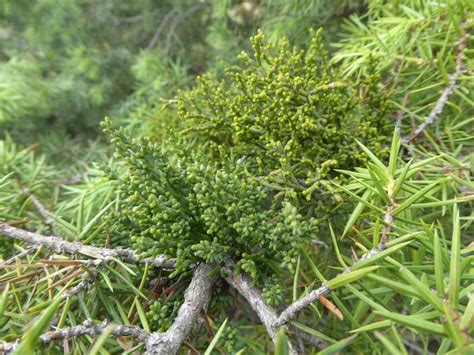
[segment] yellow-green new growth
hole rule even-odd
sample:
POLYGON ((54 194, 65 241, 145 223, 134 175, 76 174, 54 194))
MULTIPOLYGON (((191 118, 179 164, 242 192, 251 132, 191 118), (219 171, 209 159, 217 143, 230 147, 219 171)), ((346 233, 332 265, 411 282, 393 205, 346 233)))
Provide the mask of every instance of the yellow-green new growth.
MULTIPOLYGON (((391 128, 387 127, 387 95, 379 85, 379 76, 373 73, 354 82, 342 78, 338 68, 328 62, 326 50, 321 42, 319 33, 312 32, 309 47, 305 50, 291 47, 285 38, 276 44, 267 43, 262 31, 252 38, 253 55, 243 52, 239 57, 242 64, 238 67, 225 65, 225 76, 221 79, 209 74, 201 77, 193 90, 179 93, 177 100, 178 113, 186 120, 188 128, 184 132, 202 145, 206 146, 213 155, 231 152, 236 156, 245 158, 249 171, 255 175, 264 177, 273 190, 285 190, 286 196, 301 197, 306 201, 329 190, 325 181, 340 176, 333 169, 349 169, 365 162, 367 158, 357 148, 356 138, 379 155, 386 156, 391 128)), ((328 207, 326 203, 319 203, 321 208, 328 207)))

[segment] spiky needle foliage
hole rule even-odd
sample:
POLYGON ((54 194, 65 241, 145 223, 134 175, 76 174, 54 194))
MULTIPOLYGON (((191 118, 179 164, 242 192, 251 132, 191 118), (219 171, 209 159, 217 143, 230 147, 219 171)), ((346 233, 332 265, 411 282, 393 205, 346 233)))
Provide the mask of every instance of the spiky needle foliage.
MULTIPOLYGON (((285 42, 268 45, 259 33, 254 40, 255 54, 242 57, 243 63, 205 77, 194 90, 179 95, 180 116, 169 109, 172 133, 154 132, 163 146, 147 138, 132 140, 130 130, 113 131, 118 156, 101 169, 82 171, 58 162, 57 155, 48 154, 49 164, 33 154, 36 144, 22 151, 10 139, 0 144, 0 229, 7 242, 0 264, 0 351, 61 353, 68 349, 75 353, 131 353, 139 351, 174 353, 184 343, 193 350, 261 353, 322 352, 393 354, 472 354, 474 327, 472 203, 473 199, 471 109, 472 57, 472 4, 466 1, 371 0, 344 34, 334 57, 341 67, 329 63, 316 37, 307 43, 306 50, 294 50, 285 42), (400 140, 396 129, 388 157, 388 143, 395 122, 387 119, 393 106, 403 134, 409 134, 423 122, 429 121, 414 139, 400 140), (178 259, 161 270, 152 260, 158 252, 178 259), (325 207, 323 191, 331 191, 341 206, 325 207), (181 121, 187 129, 180 139, 176 131, 181 121), (312 210, 319 211, 317 222, 310 219, 312 210), (132 246, 150 261, 127 249, 132 246), (112 251, 113 258, 97 251, 112 251), (318 240, 312 240, 319 225, 318 240)), ((151 52, 143 52, 133 69, 142 85, 124 106, 134 108, 134 125, 140 125, 140 117, 157 117, 156 89, 174 90, 169 83, 182 83, 186 75, 179 66, 175 75, 151 52)), ((270 1, 238 3, 222 1, 219 24, 251 32, 253 24, 271 20, 270 1)), ((41 85, 28 103, 17 99, 29 94, 10 80, 9 98, 0 104, 19 116, 58 105, 62 112, 73 108, 60 102, 44 102, 41 85)), ((186 12, 184 0, 179 12, 173 6, 166 26, 171 36, 186 12)), ((134 15, 124 2, 124 21, 136 23, 150 17, 134 15)), ((0 28, 0 35, 10 38, 4 52, 16 52, 10 29, 0 28)), ((47 52, 62 62, 60 54, 54 52, 55 37, 45 36, 47 52)), ((77 73, 115 63, 113 59, 97 66, 87 60, 77 73)), ((54 13, 64 13, 63 8, 83 9, 80 1, 59 6, 54 13)), ((324 0, 304 0, 316 14, 324 0)), ((22 13, 22 4, 7 1, 14 13, 22 13)), ((37 11, 57 5, 51 1, 41 1, 37 11)), ((114 10, 114 1, 90 5, 114 10)), ((0 77, 13 68, 14 60, 1 69, 0 77)), ((200 2, 200 24, 208 5, 200 2)), ((301 18, 296 17, 275 21, 286 24, 301 18)), ((102 24, 108 20, 99 13, 93 13, 102 24)), ((297 7, 274 2, 278 9, 297 7)), ((120 21, 106 31, 114 35, 120 21)), ((102 91, 95 87, 93 96, 100 99, 102 91)), ((44 36, 40 32, 26 34, 29 38, 44 36)), ((55 23, 48 18, 38 29, 55 23)), ((81 48, 71 54, 83 59, 81 48)), ((75 146, 72 155, 82 151, 75 146)))

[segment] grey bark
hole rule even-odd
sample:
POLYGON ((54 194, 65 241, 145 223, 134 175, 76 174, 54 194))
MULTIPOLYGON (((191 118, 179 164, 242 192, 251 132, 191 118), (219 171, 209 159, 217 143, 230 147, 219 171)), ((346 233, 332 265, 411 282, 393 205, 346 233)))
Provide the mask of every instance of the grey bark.
POLYGON ((186 339, 188 335, 195 323, 200 313, 207 308, 211 295, 212 288, 215 278, 208 275, 214 266, 207 264, 201 264, 196 269, 190 284, 185 293, 184 298, 184 302, 180 308, 177 316, 170 328, 165 333, 152 333, 146 342, 146 354, 153 355, 159 354, 166 355, 177 353, 181 345, 186 339))
POLYGON ((172 268, 174 264, 174 260, 169 260, 164 256, 161 255, 154 258, 141 258, 131 250, 125 249, 115 249, 103 248, 87 245, 77 242, 72 242, 66 241, 58 237, 44 236, 14 227, 7 224, 0 224, 0 234, 1 234, 11 239, 23 241, 30 244, 41 245, 59 253, 66 253, 74 255, 81 254, 96 259, 101 259, 109 262, 113 257, 128 262, 153 265, 157 267, 172 268))

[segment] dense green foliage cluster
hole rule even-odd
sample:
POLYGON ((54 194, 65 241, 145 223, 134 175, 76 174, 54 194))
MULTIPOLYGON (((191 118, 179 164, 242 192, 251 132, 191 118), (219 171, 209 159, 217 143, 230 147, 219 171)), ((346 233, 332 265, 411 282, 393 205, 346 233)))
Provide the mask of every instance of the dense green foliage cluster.
MULTIPOLYGON (((241 269, 247 271, 255 278, 265 279, 270 271, 267 264, 274 262, 293 271, 300 250, 306 246, 317 230, 315 219, 304 220, 295 207, 286 202, 270 207, 271 202, 262 185, 248 176, 241 165, 226 163, 221 166, 206 162, 195 154, 189 154, 185 147, 181 152, 161 146, 147 139, 131 140, 120 130, 113 134, 112 142, 117 146, 116 157, 124 161, 125 168, 116 172, 120 194, 117 211, 110 216, 112 233, 125 240, 131 240, 136 250, 147 256, 162 254, 177 259, 173 275, 178 275, 186 271, 199 260, 218 265, 225 265, 226 261, 235 260, 241 269)), ((110 131, 110 123, 105 126, 110 131)))
POLYGON ((318 33, 311 34, 307 50, 292 49, 287 40, 283 38, 278 44, 266 43, 262 32, 252 39, 253 52, 252 57, 243 51, 239 57, 243 65, 225 67, 226 75, 219 81, 210 74, 199 78, 197 87, 177 96, 177 114, 188 121, 186 131, 199 138, 200 144, 212 148, 224 146, 243 158, 255 174, 269 177, 270 182, 286 186, 294 186, 310 200, 311 192, 321 187, 321 180, 335 178, 334 169, 343 169, 363 163, 366 158, 355 151, 356 143, 354 139, 359 139, 382 156, 387 152, 388 135, 392 133, 388 119, 387 94, 379 89, 380 75, 373 74, 355 81, 342 78, 338 68, 329 63, 326 51, 318 33))
POLYGON ((311 354, 468 354, 474 351, 473 139, 473 2, 466 0, 334 0, 240 0, 178 1, 0 0, 0 244, 0 353, 19 343, 19 353, 144 353, 148 346, 139 336, 116 336, 114 326, 133 326, 147 332, 167 332, 181 315, 191 283, 203 263, 212 273, 200 276, 214 281, 197 320, 180 349, 205 353, 287 353, 294 351, 311 354), (141 259, 102 256, 89 249, 75 252, 4 237, 12 227, 80 245, 112 249, 141 259), (69 327, 100 325, 105 319, 113 323, 97 333, 45 340, 39 335, 69 327), (162 255, 176 263, 163 267, 142 260, 162 255), (310 303, 291 314, 291 308, 313 295, 310 303), (112 117, 102 124, 107 135, 96 136, 104 116, 112 117), (270 310, 265 320, 261 308, 270 310))

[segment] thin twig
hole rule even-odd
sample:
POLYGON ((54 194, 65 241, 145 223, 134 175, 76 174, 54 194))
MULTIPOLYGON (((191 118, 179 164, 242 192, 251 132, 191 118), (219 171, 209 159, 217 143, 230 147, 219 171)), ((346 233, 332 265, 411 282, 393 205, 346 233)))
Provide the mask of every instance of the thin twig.
MULTIPOLYGON (((328 284, 323 284, 321 287, 311 292, 306 296, 301 298, 290 305, 281 313, 277 320, 275 325, 278 327, 284 325, 297 315, 297 313, 319 299, 319 297, 329 294, 331 291, 327 285, 328 284)), ((361 262, 376 256, 385 249, 385 243, 380 243, 378 247, 371 250, 362 256, 357 262, 353 264, 352 268, 347 268, 341 275, 346 274, 351 272, 353 267, 361 262)))
POLYGON ((66 179, 60 180, 57 182, 61 185, 75 185, 80 183, 89 175, 89 171, 84 171, 84 172, 77 174, 71 177, 66 179))
POLYGON ((43 222, 50 227, 54 227, 54 219, 52 219, 48 210, 38 198, 29 190, 25 188, 22 188, 22 192, 28 197, 35 207, 36 209, 43 219, 43 222))
POLYGON ((427 126, 439 119, 440 115, 450 96, 454 91, 458 83, 459 78, 463 72, 464 68, 463 61, 467 44, 467 33, 463 30, 468 22, 464 22, 461 26, 462 34, 457 47, 456 65, 454 73, 449 75, 449 84, 443 91, 429 115, 425 117, 424 122, 415 128, 412 133, 402 138, 402 142, 408 143, 417 137, 421 133, 422 133, 427 126))
POLYGON ((146 49, 152 49, 157 43, 161 35, 162 31, 167 23, 171 18, 176 11, 174 7, 163 19, 155 32, 148 45, 146 49))
POLYGON ((196 12, 202 9, 210 6, 210 4, 205 2, 201 2, 197 4, 188 8, 185 12, 181 14, 175 9, 173 9, 164 17, 149 43, 146 49, 151 49, 156 46, 166 24, 171 21, 171 25, 166 37, 166 43, 165 47, 167 52, 169 48, 171 36, 174 34, 174 30, 178 23, 187 17, 191 16, 196 12))
POLYGON ((77 242, 72 242, 66 241, 61 238, 52 236, 44 236, 24 230, 13 227, 6 224, 0 224, 0 234, 1 234, 11 239, 23 241, 30 244, 41 245, 59 253, 66 253, 74 255, 78 254, 82 254, 95 259, 100 259, 106 261, 110 261, 114 258, 129 262, 143 264, 149 264, 157 267, 172 268, 174 264, 174 260, 168 260, 165 256, 161 255, 154 258, 140 258, 134 251, 127 249, 115 249, 103 248, 87 245, 77 242))
POLYGON ((40 336, 40 341, 44 344, 60 339, 65 339, 84 335, 95 336, 102 334, 107 327, 114 327, 110 335, 116 337, 123 336, 132 337, 141 342, 146 342, 150 334, 144 330, 137 326, 130 326, 110 324, 105 320, 100 324, 95 324, 88 320, 83 323, 84 324, 78 326, 65 328, 47 332, 40 336))
POLYGON ((176 354, 188 335, 202 310, 206 309, 210 299, 215 277, 208 274, 213 270, 213 266, 208 264, 201 264, 196 269, 190 284, 185 293, 184 298, 184 302, 180 308, 177 316, 174 322, 166 332, 162 333, 154 333, 147 339, 146 344, 147 354, 176 354))
MULTIPOLYGON (((48 344, 57 340, 63 340, 75 337, 87 335, 92 336, 97 336, 101 334, 109 327, 113 327, 110 336, 115 337, 119 337, 123 336, 135 338, 139 342, 145 343, 150 336, 149 333, 137 326, 132 326, 109 324, 107 320, 105 320, 99 324, 94 324, 92 321, 88 320, 77 326, 58 329, 44 333, 39 338, 42 344, 48 344)), ((0 344, 0 354, 9 354, 14 352, 20 342, 18 340, 14 343, 6 343, 0 344)))
POLYGON ((34 245, 29 245, 25 250, 1 263, 0 262, 0 267, 11 264, 17 260, 29 255, 32 254, 38 250, 38 246, 34 245))
POLYGON ((98 265, 96 268, 92 269, 88 275, 84 277, 82 281, 80 281, 77 285, 66 291, 62 297, 64 299, 66 299, 75 295, 87 288, 92 284, 97 276, 98 272, 97 268, 99 267, 98 265))

